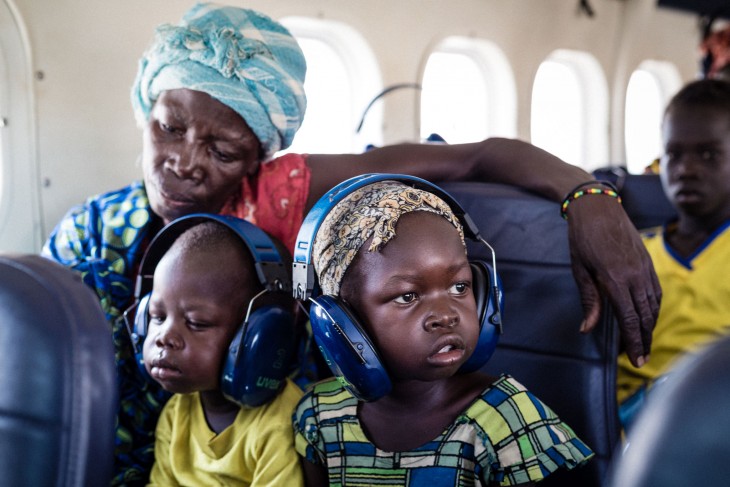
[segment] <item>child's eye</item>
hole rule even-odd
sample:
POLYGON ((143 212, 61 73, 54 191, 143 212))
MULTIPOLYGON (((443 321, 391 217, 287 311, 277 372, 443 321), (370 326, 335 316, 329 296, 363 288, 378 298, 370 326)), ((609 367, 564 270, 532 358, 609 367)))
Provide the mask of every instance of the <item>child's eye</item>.
POLYGON ((710 162, 715 160, 716 156, 716 152, 713 150, 703 150, 700 155, 701 159, 702 160, 706 162, 710 162))
POLYGON ((397 297, 394 301, 400 304, 407 304, 413 302, 417 297, 416 293, 406 293, 397 297))
POLYGON ((460 295, 466 293, 468 288, 468 284, 465 282, 460 282, 455 284, 451 287, 450 293, 451 293, 460 295))
POLYGON ((152 325, 161 325, 164 321, 165 317, 160 315, 154 314, 150 314, 149 319, 149 324, 152 325))
POLYGON ((210 327, 211 326, 207 323, 190 320, 187 320, 187 326, 192 330, 197 331, 201 331, 206 329, 210 327))

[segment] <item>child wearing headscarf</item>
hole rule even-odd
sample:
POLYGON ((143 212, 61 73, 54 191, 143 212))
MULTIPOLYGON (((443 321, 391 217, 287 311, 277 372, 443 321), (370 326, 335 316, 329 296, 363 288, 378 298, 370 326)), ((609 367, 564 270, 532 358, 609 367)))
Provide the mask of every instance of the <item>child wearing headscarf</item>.
POLYGON ((374 485, 386 480, 392 485, 417 486, 513 485, 539 481, 560 467, 571 469, 587 461, 594 454, 553 411, 507 374, 495 379, 479 372, 466 373, 459 370, 477 345, 479 326, 462 226, 450 207, 435 194, 386 179, 355 190, 327 212, 314 238, 311 257, 323 295, 335 296, 348 307, 372 341, 392 383, 391 391, 371 401, 360 401, 348 391, 347 379, 331 378, 315 384, 301 400, 293 416, 297 450, 303 459, 307 485, 374 485))

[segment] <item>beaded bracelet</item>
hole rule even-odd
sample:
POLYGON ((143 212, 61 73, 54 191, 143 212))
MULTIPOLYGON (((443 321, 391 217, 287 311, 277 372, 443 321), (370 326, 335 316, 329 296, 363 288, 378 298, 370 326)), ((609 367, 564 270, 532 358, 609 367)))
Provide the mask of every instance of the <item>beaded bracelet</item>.
POLYGON ((560 213, 563 219, 568 220, 567 209, 571 202, 587 194, 598 194, 610 196, 616 198, 619 203, 621 203, 621 198, 616 189, 611 183, 603 181, 594 180, 581 183, 566 195, 562 202, 560 213), (606 187, 598 188, 580 189, 591 184, 598 184, 606 187))

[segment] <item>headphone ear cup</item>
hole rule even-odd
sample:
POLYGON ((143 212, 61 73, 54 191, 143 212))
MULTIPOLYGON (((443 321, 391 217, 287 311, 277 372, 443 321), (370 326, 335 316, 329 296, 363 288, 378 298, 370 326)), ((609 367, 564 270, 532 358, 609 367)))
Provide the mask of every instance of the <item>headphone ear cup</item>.
POLYGON ((267 305, 253 311, 250 315, 248 321, 240 326, 230 345, 222 368, 221 381, 221 390, 228 399, 248 407, 257 407, 272 401, 285 384, 286 379, 291 370, 296 353, 297 339, 294 315, 289 309, 276 305, 267 305))
POLYGON ((459 371, 463 373, 471 372, 479 369, 487 363, 497 346, 499 334, 498 330, 501 323, 501 317, 499 312, 501 305, 497 307, 497 300, 502 296, 501 283, 493 283, 493 272, 491 266, 483 261, 470 261, 470 266, 472 270, 473 293, 476 301, 477 315, 479 322, 479 336, 474 352, 461 367, 459 371), (496 286, 498 295, 494 295, 496 286))
POLYGON ((372 342, 347 303, 334 296, 323 295, 313 300, 310 309, 310 320, 314 338, 327 363, 334 375, 353 396, 362 401, 373 401, 389 393, 392 387, 391 381, 372 342))
POLYGON ((135 357, 135 361, 140 372, 146 380, 153 381, 146 368, 144 362, 143 350, 149 327, 149 302, 151 293, 147 293, 141 298, 136 309, 131 338, 133 348, 135 357))

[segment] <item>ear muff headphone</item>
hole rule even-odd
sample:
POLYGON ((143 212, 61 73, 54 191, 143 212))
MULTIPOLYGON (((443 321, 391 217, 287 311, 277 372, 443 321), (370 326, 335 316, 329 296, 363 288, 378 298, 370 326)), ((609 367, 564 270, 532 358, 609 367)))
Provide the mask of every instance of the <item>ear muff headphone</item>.
POLYGON ((364 186, 383 180, 393 180, 437 195, 448 204, 463 226, 465 238, 486 244, 492 254, 492 264, 482 261, 470 261, 473 277, 473 291, 476 301, 480 329, 478 341, 473 353, 458 371, 465 373, 478 370, 488 361, 496 347, 501 328, 502 290, 496 271, 496 259, 492 247, 481 237, 478 227, 453 197, 437 186, 420 178, 399 174, 365 174, 342 182, 320 198, 305 218, 297 237, 294 254, 293 271, 293 293, 297 299, 310 301, 310 319, 314 339, 333 373, 350 393, 362 401, 373 401, 387 394, 392 389, 391 381, 375 347, 352 309, 337 296, 320 295, 312 261, 311 250, 314 239, 321 224, 334 206, 354 191, 364 186))
POLYGON ((249 302, 247 314, 231 342, 221 371, 221 389, 226 398, 248 407, 256 407, 271 401, 284 386, 286 378, 292 370, 297 344, 297 336, 292 307, 281 303, 253 308, 254 301, 265 293, 279 293, 282 297, 282 303, 290 302, 291 282, 287 268, 275 244, 265 232, 249 222, 229 216, 198 213, 185 216, 170 223, 157 234, 150 244, 142 260, 135 288, 135 305, 124 314, 134 312, 133 325, 128 321, 137 364, 144 375, 148 377, 143 360, 143 346, 149 327, 149 314, 148 310, 154 272, 156 266, 173 243, 184 231, 198 224, 208 221, 214 221, 226 226, 239 236, 253 256, 258 280, 264 289, 249 302))

